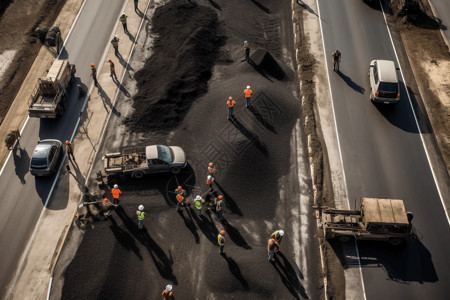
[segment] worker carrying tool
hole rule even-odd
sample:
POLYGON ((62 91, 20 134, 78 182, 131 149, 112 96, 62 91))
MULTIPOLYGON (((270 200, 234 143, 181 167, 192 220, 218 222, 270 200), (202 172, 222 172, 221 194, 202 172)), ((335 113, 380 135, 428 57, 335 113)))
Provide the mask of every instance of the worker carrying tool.
POLYGON ((273 232, 270 237, 270 238, 274 238, 277 242, 279 244, 281 244, 281 241, 284 235, 284 231, 282 230, 278 230, 274 232, 273 232))
POLYGON ((91 64, 91 73, 92 71, 91 76, 92 76, 94 81, 94 85, 97 87, 98 86, 97 75, 97 71, 94 64, 91 64))
POLYGON ((111 188, 111 192, 113 197, 114 204, 119 204, 119 198, 121 194, 122 193, 117 184, 115 184, 113 188, 112 190, 111 188))
POLYGON ((219 252, 220 254, 224 254, 225 238, 224 239, 225 231, 223 230, 218 234, 218 238, 219 252))
POLYGON ((251 91, 250 86, 246 86, 248 87, 244 90, 244 93, 246 101, 246 107, 247 109, 250 105, 250 103, 252 95, 252 89, 251 91))
POLYGON ((104 213, 105 218, 107 218, 111 215, 112 211, 112 206, 116 207, 119 206, 112 203, 111 203, 109 199, 105 197, 103 200, 103 205, 104 213))
POLYGON ((142 210, 144 210, 144 206, 143 205, 139 205, 138 210, 137 212, 136 210, 136 214, 138 218, 138 229, 142 229, 144 225, 144 219, 147 214, 142 210))
POLYGON ((119 19, 121 22, 123 26, 124 32, 128 33, 126 32, 128 32, 127 27, 127 15, 124 13, 123 12, 119 19))

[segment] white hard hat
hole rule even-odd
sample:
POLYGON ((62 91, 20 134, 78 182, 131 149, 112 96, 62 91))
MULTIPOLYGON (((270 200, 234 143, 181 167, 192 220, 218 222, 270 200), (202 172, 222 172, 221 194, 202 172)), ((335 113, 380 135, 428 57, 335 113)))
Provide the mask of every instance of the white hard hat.
POLYGON ((248 41, 244 41, 244 44, 248 44, 248 41))
POLYGON ((117 35, 114 35, 114 38, 117 38, 117 35))
POLYGON ((166 290, 170 292, 172 289, 172 285, 167 285, 166 288, 166 290))
POLYGON ((211 181, 212 180, 212 176, 210 175, 208 175, 207 178, 207 180, 211 181))
POLYGON ((247 86, 247 89, 250 89, 250 86, 247 86))
POLYGON ((279 230, 280 236, 284 237, 282 236, 284 236, 284 231, 283 230, 279 230))
POLYGON ((144 207, 143 205, 139 205, 138 209, 141 211, 145 208, 144 207))
POLYGON ((114 186, 115 189, 118 189, 119 186, 116 184, 114 186))
POLYGON ((197 195, 195 199, 196 200, 201 200, 202 199, 200 195, 197 195))

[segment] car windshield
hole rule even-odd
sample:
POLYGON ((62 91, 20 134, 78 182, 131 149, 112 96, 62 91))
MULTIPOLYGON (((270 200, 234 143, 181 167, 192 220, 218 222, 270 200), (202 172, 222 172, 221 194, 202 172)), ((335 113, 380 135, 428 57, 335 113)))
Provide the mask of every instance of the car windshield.
POLYGON ((48 154, 51 147, 51 144, 46 143, 42 143, 37 145, 33 153, 31 163, 31 167, 36 168, 46 168, 47 164, 48 154))
POLYGON ((379 90, 381 91, 388 92, 397 93, 398 91, 398 85, 397 83, 381 82, 379 86, 379 90))
POLYGON ((157 145, 158 158, 168 163, 172 163, 173 160, 170 148, 166 146, 161 145, 157 145))

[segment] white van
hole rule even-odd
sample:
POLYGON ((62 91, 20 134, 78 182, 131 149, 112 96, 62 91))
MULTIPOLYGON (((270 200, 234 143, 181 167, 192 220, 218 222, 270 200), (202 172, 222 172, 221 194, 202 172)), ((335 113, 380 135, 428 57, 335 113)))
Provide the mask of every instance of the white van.
POLYGON ((397 69, 393 61, 385 60, 373 60, 370 64, 369 71, 370 95, 370 99, 375 102, 378 102, 386 104, 390 104, 397 103, 400 99, 400 92, 397 74, 397 69))

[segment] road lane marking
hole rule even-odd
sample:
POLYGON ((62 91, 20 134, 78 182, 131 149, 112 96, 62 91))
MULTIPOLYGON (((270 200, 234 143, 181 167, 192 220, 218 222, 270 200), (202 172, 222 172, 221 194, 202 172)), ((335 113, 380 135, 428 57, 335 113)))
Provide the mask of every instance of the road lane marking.
POLYGON ((414 118, 417 127, 422 143, 427 159, 428 163, 430 167, 437 190, 447 219, 450 226, 450 220, 448 212, 447 212, 443 197, 441 192, 439 186, 436 175, 431 162, 425 143, 416 115, 408 90, 403 74, 402 68, 401 68, 397 53, 390 31, 387 21, 383 6, 380 0, 380 4, 386 26, 394 52, 398 66, 399 66, 400 72, 405 90, 406 91, 409 102, 414 118))
MULTIPOLYGON (((343 181, 343 187, 346 193, 346 199, 348 210, 350 207, 348 196, 348 190, 346 181, 346 177, 344 167, 340 142, 337 125, 334 105, 333 96, 329 74, 326 50, 322 25, 322 19, 321 15, 320 10, 319 0, 316 0, 317 10, 318 8, 319 23, 321 32, 321 36, 323 48, 325 63, 327 78, 328 82, 332 108, 336 134, 339 154, 342 169, 343 181)), ((361 285, 363 297, 366 300, 366 296, 365 289, 364 280, 361 266, 356 241, 355 246, 358 259, 358 267, 359 273, 361 280, 361 285)), ((345 281, 347 282, 347 277, 345 281)), ((344 273, 345 276, 345 270, 344 273)))

